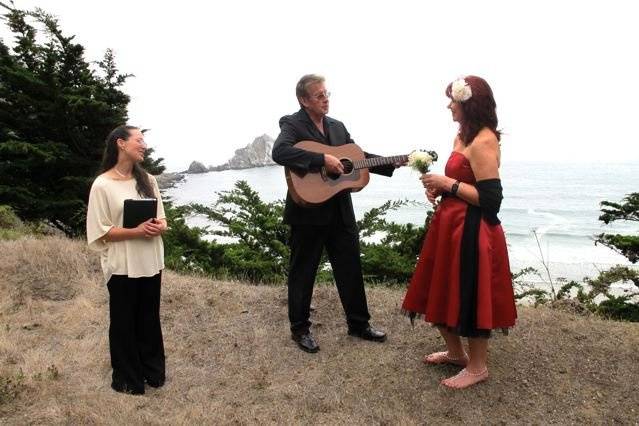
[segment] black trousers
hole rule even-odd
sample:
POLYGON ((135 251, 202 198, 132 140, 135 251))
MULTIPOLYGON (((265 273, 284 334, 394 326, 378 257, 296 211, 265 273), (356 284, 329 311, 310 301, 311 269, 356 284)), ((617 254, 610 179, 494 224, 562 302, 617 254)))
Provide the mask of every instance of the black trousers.
POLYGON ((310 307, 317 270, 324 248, 326 248, 333 272, 340 299, 344 310, 349 328, 360 330, 367 327, 370 318, 365 293, 361 267, 358 228, 354 225, 346 225, 337 220, 327 226, 305 225, 291 225, 290 243, 291 255, 288 282, 288 305, 290 325, 292 333, 297 335, 307 333, 310 327, 310 307))
POLYGON ((152 277, 131 278, 121 275, 113 275, 107 283, 110 299, 110 317, 109 338, 112 369, 112 388, 118 391, 139 394, 144 393, 144 381, 155 387, 161 386, 165 380, 165 358, 160 319, 161 272, 152 277))

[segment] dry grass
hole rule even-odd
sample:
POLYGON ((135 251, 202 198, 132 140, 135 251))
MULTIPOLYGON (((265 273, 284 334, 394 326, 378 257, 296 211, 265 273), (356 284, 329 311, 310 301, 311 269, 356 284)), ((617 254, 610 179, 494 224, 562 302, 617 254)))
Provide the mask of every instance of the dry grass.
POLYGON ((435 330, 420 324, 412 330, 406 319, 397 314, 403 291, 380 288, 369 289, 368 296, 375 324, 389 332, 389 341, 384 345, 348 338, 335 288, 321 286, 315 293, 315 333, 323 350, 313 356, 299 351, 289 339, 284 286, 259 287, 166 273, 164 279, 162 314, 167 360, 168 381, 163 389, 148 389, 145 396, 127 396, 111 391, 107 336, 108 318, 107 294, 96 259, 81 243, 60 238, 0 242, 0 380, 0 393, 5 390, 5 399, 0 399, 0 424, 123 424, 316 423, 320 424, 367 423, 417 424, 422 423, 636 423, 639 418, 639 395, 636 391, 639 374, 639 325, 607 321, 544 308, 521 308, 519 324, 509 337, 497 337, 491 342, 491 380, 461 393, 441 388, 437 381, 456 372, 453 367, 426 367, 419 362, 422 355, 443 347, 435 330))

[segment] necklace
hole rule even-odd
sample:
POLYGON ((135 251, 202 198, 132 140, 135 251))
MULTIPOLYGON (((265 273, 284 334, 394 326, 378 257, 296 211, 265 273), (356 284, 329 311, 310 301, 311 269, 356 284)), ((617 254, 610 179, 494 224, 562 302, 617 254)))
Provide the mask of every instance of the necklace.
POLYGON ((125 179, 127 179, 131 177, 131 175, 130 173, 127 175, 124 174, 119 171, 115 165, 113 168, 118 175, 125 179))

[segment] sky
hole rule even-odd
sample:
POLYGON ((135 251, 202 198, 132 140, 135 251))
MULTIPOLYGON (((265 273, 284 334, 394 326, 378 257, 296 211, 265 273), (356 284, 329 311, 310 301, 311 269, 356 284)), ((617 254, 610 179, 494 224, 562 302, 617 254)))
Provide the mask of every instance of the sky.
MULTIPOLYGON (((295 84, 304 73, 322 74, 332 95, 329 115, 344 122, 355 141, 366 151, 382 155, 406 154, 416 149, 435 150, 446 159, 457 128, 446 108, 445 86, 457 77, 472 74, 485 78, 493 89, 502 136, 502 161, 610 162, 639 161, 639 138, 636 132, 639 66, 636 57, 639 28, 635 1, 474 1, 434 2, 401 0, 371 1, 242 0, 207 2, 184 0, 178 2, 151 1, 15 0, 17 8, 41 7, 59 18, 62 30, 86 47, 86 60, 100 60, 107 48, 113 48, 120 71, 136 75, 123 88, 130 95, 129 124, 151 129, 145 140, 165 161, 168 171, 183 171, 194 159, 211 166, 223 163, 263 133, 277 138, 279 117, 296 111, 295 84)), ((6 27, 0 23, 0 36, 10 43, 6 27)))

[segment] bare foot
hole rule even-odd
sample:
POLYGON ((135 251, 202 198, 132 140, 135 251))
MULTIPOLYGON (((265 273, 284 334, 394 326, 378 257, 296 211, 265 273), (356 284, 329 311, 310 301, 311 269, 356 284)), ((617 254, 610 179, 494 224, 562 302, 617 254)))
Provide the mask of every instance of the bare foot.
POLYGON ((426 364, 450 364, 465 367, 468 362, 468 357, 466 352, 459 356, 453 357, 449 355, 448 350, 443 352, 436 352, 428 355, 424 357, 423 362, 426 364))
POLYGON ((456 375, 452 377, 445 379, 440 382, 444 386, 455 389, 463 389, 486 380, 489 378, 488 371, 489 370, 485 369, 477 373, 471 372, 464 368, 456 375))

